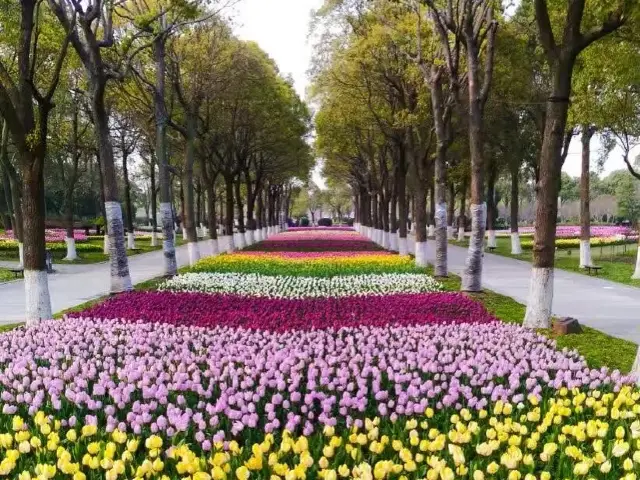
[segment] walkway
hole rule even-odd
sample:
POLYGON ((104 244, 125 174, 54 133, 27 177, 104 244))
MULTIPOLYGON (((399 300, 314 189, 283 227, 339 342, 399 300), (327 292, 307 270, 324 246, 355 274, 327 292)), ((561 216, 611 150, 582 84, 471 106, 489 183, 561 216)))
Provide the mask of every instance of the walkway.
MULTIPOLYGON (((553 313, 557 316, 568 316, 576 318, 582 323, 616 337, 623 338, 640 344, 640 289, 598 278, 556 269, 554 283, 553 313)), ((486 288, 510 297, 521 303, 526 304, 528 295, 531 263, 488 253, 484 253, 483 284, 486 288)), ((459 275, 463 273, 467 249, 449 244, 448 257, 450 271, 459 275)), ((435 258, 435 243, 429 239, 429 259, 435 258)))
MULTIPOLYGON (((110 266, 107 262, 89 265, 62 265, 54 264, 54 268, 58 272, 49 276, 49 286, 53 312, 58 312, 86 302, 105 295, 109 293, 110 266)), ((24 321, 24 286, 22 280, 0 284, 0 325, 20 322, 24 321)), ((163 254, 161 250, 129 257, 129 265, 133 283, 137 284, 162 275, 164 266, 163 254)), ((186 244, 176 249, 178 267, 188 264, 188 254, 186 244)), ((207 242, 200 242, 201 255, 208 255, 207 242)))

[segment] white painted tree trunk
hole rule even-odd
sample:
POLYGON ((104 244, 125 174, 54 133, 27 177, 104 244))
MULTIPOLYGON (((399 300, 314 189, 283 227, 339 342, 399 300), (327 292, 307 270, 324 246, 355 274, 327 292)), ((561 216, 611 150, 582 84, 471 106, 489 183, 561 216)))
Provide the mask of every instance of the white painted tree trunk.
POLYGON ((245 237, 244 233, 238 232, 236 235, 236 244, 238 249, 242 249, 246 247, 245 238, 245 237))
POLYGON ((488 247, 497 247, 496 233, 495 230, 489 230, 487 234, 488 237, 487 244, 488 247))
POLYGON ((553 268, 543 268, 533 267, 530 280, 530 285, 529 296, 523 326, 531 328, 549 328, 552 310, 553 292, 554 272, 553 268))
POLYGON ((398 237, 398 250, 399 254, 404 256, 408 255, 408 242, 406 237, 398 237))
POLYGON ((76 239, 67 237, 65 239, 67 250, 66 256, 65 256, 64 260, 70 261, 73 261, 77 259, 77 254, 75 240, 76 239))
POLYGON ((104 237, 103 238, 103 253, 106 255, 110 254, 109 253, 109 239, 107 234, 105 233, 104 237))
POLYGON ((453 226, 447 226, 447 238, 448 240, 452 240, 455 239, 455 231, 453 226))
POLYGON ((432 224, 428 226, 428 237, 435 237, 436 233, 436 226, 432 224))
POLYGON ((414 252, 415 255, 415 234, 413 233, 409 233, 407 239, 407 246, 408 252, 414 252))
POLYGON ((245 233, 245 242, 247 246, 250 246, 254 244, 255 242, 254 231, 252 230, 247 230, 245 233))
POLYGON ((443 202, 435 205, 435 225, 434 229, 435 243, 435 252, 434 272, 436 276, 443 277, 448 276, 448 254, 447 231, 447 204, 443 202))
POLYGON ((458 242, 463 242, 465 239, 465 232, 464 228, 460 227, 458 230, 458 234, 457 238, 458 242))
POLYGON ((188 242, 187 246, 190 266, 193 266, 200 258, 200 254, 198 242, 188 242))
POLYGON ((464 291, 481 291, 482 287, 482 277, 484 236, 486 224, 486 203, 480 204, 472 204, 470 208, 472 223, 472 228, 462 281, 461 289, 464 291))
POLYGON ((636 264, 634 272, 631 278, 634 279, 640 279, 640 246, 639 246, 637 251, 636 264))
POLYGON ((522 254, 522 250, 519 233, 517 232, 512 232, 511 235, 511 254, 514 255, 518 255, 522 254))
POLYGON ((134 233, 130 232, 128 232, 127 235, 127 247, 128 249, 133 250, 136 248, 135 241, 135 237, 134 233))
POLYGON ((24 264, 24 246, 23 242, 19 242, 18 244, 19 256, 19 265, 22 267, 24 264))
POLYGON ((186 241, 187 237, 187 234, 186 229, 183 225, 182 230, 182 236, 183 242, 186 241))
POLYGON ((268 229, 267 227, 263 227, 262 229, 261 238, 262 240, 266 240, 268 237, 268 229))
POLYGON ((584 268, 592 265, 592 261, 590 245, 590 240, 580 240, 580 268, 584 268))
POLYGON ((418 267, 428 267, 427 256, 427 242, 415 242, 415 265, 418 267))
POLYGON ((208 244, 209 242, 210 254, 213 256, 219 254, 219 240, 217 239, 209 239, 208 244))
POLYGON ((48 283, 47 272, 43 270, 24 270, 24 280, 26 307, 26 323, 27 327, 33 326, 43 320, 52 318, 51 304, 48 283))
POLYGON ((392 251, 398 252, 399 251, 398 242, 398 238, 399 238, 397 233, 389 233, 389 249, 392 251))
POLYGON ((389 232, 387 231, 381 231, 382 239, 381 246, 385 249, 390 249, 390 241, 389 232))
POLYGON ((110 287, 110 293, 117 293, 133 289, 129 270, 124 239, 124 230, 121 206, 119 202, 110 201, 105 203, 107 230, 109 234, 110 287))
POLYGON ((227 236, 227 252, 230 253, 231 253, 236 250, 236 247, 233 234, 227 236))
POLYGON ((150 244, 153 248, 154 247, 158 246, 158 236, 156 231, 152 231, 151 236, 151 240, 150 244))
POLYGON ((160 213, 163 236, 163 247, 165 271, 165 276, 174 276, 177 272, 177 264, 175 252, 173 221, 173 216, 172 207, 170 202, 160 203, 160 213))

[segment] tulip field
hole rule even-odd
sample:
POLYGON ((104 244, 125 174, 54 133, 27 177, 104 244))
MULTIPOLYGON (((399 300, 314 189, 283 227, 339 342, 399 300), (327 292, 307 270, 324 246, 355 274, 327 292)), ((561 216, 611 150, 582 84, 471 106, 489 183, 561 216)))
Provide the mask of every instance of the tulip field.
POLYGON ((349 228, 297 228, 277 234, 242 251, 205 258, 184 273, 160 283, 154 290, 124 293, 58 320, 47 321, 29 329, 19 328, 0 335, 0 477, 23 480, 38 479, 241 479, 497 479, 635 479, 640 470, 640 394, 631 377, 605 368, 591 369, 577 352, 558 349, 552 340, 515 324, 502 323, 476 301, 460 293, 446 292, 442 284, 415 266, 412 259, 387 252, 349 228))

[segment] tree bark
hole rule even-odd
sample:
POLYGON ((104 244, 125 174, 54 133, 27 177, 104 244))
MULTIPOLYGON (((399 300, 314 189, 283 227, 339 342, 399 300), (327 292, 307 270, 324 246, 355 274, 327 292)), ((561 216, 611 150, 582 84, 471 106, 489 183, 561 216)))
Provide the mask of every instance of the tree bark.
POLYGON ((580 267, 583 268, 592 265, 590 245, 590 145, 591 139, 596 130, 590 126, 586 125, 582 129, 581 141, 582 147, 582 156, 580 190, 580 223, 581 227, 580 246, 580 267))
POLYGON ((458 241, 462 242, 465 238, 466 216, 466 204, 467 188, 468 188, 467 184, 468 180, 465 176, 462 183, 462 187, 460 193, 460 213, 458 219, 458 241))
POLYGON ((487 218, 486 222, 487 228, 488 238, 487 247, 497 247, 495 231, 496 210, 495 199, 495 191, 496 169, 493 161, 489 169, 489 173, 487 185, 487 218))
POLYGON ((195 159, 196 126, 197 118, 193 112, 189 112, 187 116, 186 155, 183 171, 182 184, 184 195, 183 210, 184 214, 183 217, 184 227, 186 231, 186 239, 190 265, 194 265, 200 258, 195 216, 193 171, 195 159))
POLYGON ((536 194, 536 213, 531 282, 528 302, 524 322, 525 326, 533 328, 549 328, 552 309, 556 228, 558 205, 559 181, 562 165, 561 157, 564 142, 573 67, 573 61, 560 60, 553 74, 551 95, 546 106, 547 113, 539 164, 539 178, 536 194))
POLYGON ((243 249, 245 246, 245 236, 244 206, 241 191, 241 179, 239 175, 237 179, 234 183, 234 190, 236 202, 237 209, 238 231, 238 248, 243 249))
POLYGON ((155 165, 155 160, 153 155, 151 155, 150 160, 150 169, 149 173, 150 177, 151 199, 151 223, 152 227, 151 242, 151 246, 157 246, 157 190, 156 186, 155 165))
POLYGON ((225 178, 226 211, 225 214, 225 232, 228 238, 228 252, 235 250, 234 233, 234 179, 232 175, 227 175, 225 178))
POLYGON ((165 58, 165 39, 161 36, 157 36, 153 43, 153 54, 156 71, 155 86, 153 90, 154 98, 154 111, 156 126, 156 154, 159 170, 160 196, 160 210, 163 238, 164 267, 164 274, 169 277, 177 274, 177 266, 175 248, 173 223, 174 223, 171 199, 170 176, 167 149, 167 131, 168 117, 164 100, 165 96, 166 65, 165 58))
POLYGON ((128 171, 128 153, 124 144, 124 139, 121 144, 124 188, 125 198, 126 227, 127 229, 127 249, 135 249, 135 241, 133 219, 133 209, 131 199, 131 194, 130 181, 128 171))
POLYGON ((511 191, 510 218, 511 240, 511 253, 514 255, 518 255, 522 254, 521 242, 520 241, 518 224, 519 220, 519 177, 520 163, 516 160, 511 160, 511 191))
POLYGON ((129 270, 124 238, 124 228, 122 220, 122 210, 119 202, 113 151, 109 127, 109 115, 105 106, 106 77, 101 76, 90 78, 92 109, 93 120, 100 157, 100 165, 103 178, 107 232, 111 272, 110 279, 110 293, 116 293, 131 290, 132 286, 129 270))

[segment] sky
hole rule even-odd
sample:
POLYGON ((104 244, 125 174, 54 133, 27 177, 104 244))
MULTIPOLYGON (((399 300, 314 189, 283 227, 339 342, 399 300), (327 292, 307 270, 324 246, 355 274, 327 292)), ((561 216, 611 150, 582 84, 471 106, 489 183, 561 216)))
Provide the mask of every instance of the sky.
MULTIPOLYGON (((307 41, 310 25, 311 11, 320 7, 324 0, 240 0, 233 7, 233 20, 236 34, 242 39, 256 41, 276 62, 282 74, 292 76, 296 90, 300 96, 304 99, 309 80, 307 74, 312 59, 312 45, 307 41)), ((581 168, 581 146, 579 136, 572 141, 563 170, 573 176, 579 176, 581 168)), ((613 150, 604 166, 603 176, 615 170, 627 168, 621 158, 620 150, 613 150)), ((598 156, 599 142, 597 136, 592 140, 592 170, 595 170, 596 160, 598 156)), ((313 177, 314 181, 322 186, 325 184, 315 169, 313 177)))

